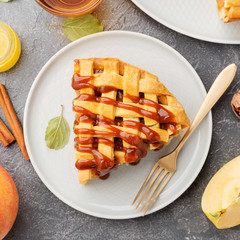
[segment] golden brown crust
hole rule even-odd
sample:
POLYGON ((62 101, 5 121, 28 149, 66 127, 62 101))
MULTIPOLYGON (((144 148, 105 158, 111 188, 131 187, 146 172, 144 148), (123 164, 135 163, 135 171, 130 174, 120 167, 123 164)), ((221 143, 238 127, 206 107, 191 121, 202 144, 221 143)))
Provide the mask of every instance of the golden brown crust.
POLYGON ((233 22, 231 21, 236 21, 240 20, 240 1, 238 0, 217 0, 219 14, 220 18, 222 18, 224 22, 224 23, 233 22))
MULTIPOLYGON (((170 130, 161 129, 159 123, 152 119, 145 117, 138 113, 133 111, 100 102, 90 101, 80 101, 79 99, 75 99, 73 103, 74 106, 80 106, 95 114, 98 114, 113 120, 117 117, 123 117, 123 120, 133 120, 139 122, 139 118, 144 118, 144 124, 157 133, 164 145, 168 144, 172 138, 178 135, 191 124, 182 106, 177 100, 158 79, 156 76, 148 72, 114 58, 92 58, 90 59, 86 59, 74 60, 74 72, 82 76, 93 76, 89 83, 96 87, 106 86, 110 86, 120 90, 132 96, 139 97, 140 92, 144 93, 144 98, 160 104, 174 115, 173 121, 176 125, 177 131, 177 135, 170 130), (104 73, 97 73, 100 69, 104 73)), ((125 159, 125 155, 123 151, 116 151, 113 147, 100 143, 98 145, 98 151, 114 161, 114 155, 119 160, 119 164, 126 163, 125 159)), ((98 177, 95 170, 81 170, 79 173, 79 180, 81 184, 85 184, 90 179, 98 177)), ((94 126, 90 123, 79 122, 79 124, 75 125, 75 129, 87 129, 111 132, 110 130, 103 125, 99 126, 94 126)), ((123 103, 153 112, 157 110, 150 106, 133 103, 130 98, 125 95, 123 99, 123 103)), ((135 134, 143 139, 146 139, 145 134, 136 129, 120 126, 113 126, 127 133, 135 134)), ((89 153, 83 153, 75 150, 75 154, 76 160, 83 158, 91 160, 94 157, 89 153)), ((94 95, 94 90, 91 88, 84 88, 77 91, 77 95, 85 93, 92 95, 94 95)), ((111 91, 106 93, 102 93, 102 97, 116 99, 116 91, 111 91)), ((103 137, 112 141, 115 139, 110 135, 109 137, 97 135, 92 137, 103 137)), ((123 141, 123 147, 128 148, 136 148, 123 141)), ((154 149, 158 148, 151 144, 149 149, 154 149)), ((78 137, 85 137, 87 136, 79 133, 78 137)), ((79 117, 79 113, 75 112, 77 118, 79 117)))

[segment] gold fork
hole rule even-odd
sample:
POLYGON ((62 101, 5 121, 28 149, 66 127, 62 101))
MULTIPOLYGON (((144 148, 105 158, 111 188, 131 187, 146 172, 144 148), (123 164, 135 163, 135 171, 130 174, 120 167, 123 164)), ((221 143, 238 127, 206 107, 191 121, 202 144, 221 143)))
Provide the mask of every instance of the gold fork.
POLYGON ((136 196, 131 206, 133 206, 145 187, 146 189, 136 207, 136 209, 138 208, 144 199, 146 199, 141 208, 140 212, 142 212, 146 206, 143 216, 145 215, 169 181, 173 175, 176 170, 176 161, 179 153, 181 149, 187 140, 196 128, 208 113, 218 100, 223 94, 226 90, 232 81, 235 75, 237 70, 237 66, 233 63, 225 68, 217 77, 205 98, 200 108, 190 126, 181 140, 177 146, 172 152, 165 156, 159 159, 159 160, 154 166, 136 196), (147 195, 150 189, 152 190, 148 196, 147 195))

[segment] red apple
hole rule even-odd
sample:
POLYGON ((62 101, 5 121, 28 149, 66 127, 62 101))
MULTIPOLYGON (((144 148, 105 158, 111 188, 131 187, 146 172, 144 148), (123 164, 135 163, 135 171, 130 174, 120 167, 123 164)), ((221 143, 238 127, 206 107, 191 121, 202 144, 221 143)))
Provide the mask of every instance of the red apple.
POLYGON ((2 239, 5 237, 12 227, 15 221, 17 215, 19 203, 19 199, 17 190, 15 184, 13 180, 7 171, 1 166, 0 167, 0 239, 2 239))

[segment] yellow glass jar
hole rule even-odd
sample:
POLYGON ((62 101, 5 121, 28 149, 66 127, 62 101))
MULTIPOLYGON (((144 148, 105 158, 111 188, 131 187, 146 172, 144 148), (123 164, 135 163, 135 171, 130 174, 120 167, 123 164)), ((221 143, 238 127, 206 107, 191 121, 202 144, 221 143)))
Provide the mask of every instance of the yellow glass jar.
POLYGON ((6 24, 1 21, 0 22, 0 72, 3 72, 8 70, 14 66, 18 60, 20 56, 21 50, 21 45, 18 37, 14 30, 6 24))

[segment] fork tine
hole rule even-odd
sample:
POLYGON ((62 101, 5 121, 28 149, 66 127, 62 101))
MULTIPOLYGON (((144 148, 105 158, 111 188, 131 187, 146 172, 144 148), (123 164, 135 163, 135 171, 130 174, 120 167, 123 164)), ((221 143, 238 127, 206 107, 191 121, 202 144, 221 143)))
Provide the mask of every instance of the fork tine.
POLYGON ((160 174, 162 172, 163 168, 161 167, 160 167, 157 172, 154 176, 152 180, 148 186, 147 187, 147 188, 144 193, 137 205, 136 208, 137 209, 147 194, 153 185, 160 174))
POLYGON ((148 182, 154 172, 158 166, 158 163, 156 163, 151 171, 147 177, 144 183, 137 194, 131 206, 132 207, 141 193, 144 188, 148 182))
POLYGON ((152 200, 145 211, 143 215, 144 216, 150 208, 155 201, 159 195, 163 190, 171 178, 173 174, 174 173, 169 173, 168 177, 166 179, 163 184, 160 188, 157 193, 152 200))
POLYGON ((157 182, 153 188, 151 192, 147 198, 145 202, 140 211, 140 212, 144 209, 146 205, 149 201, 154 193, 155 193, 156 189, 157 189, 164 178, 168 172, 165 170, 157 182))

